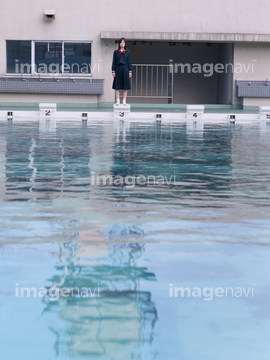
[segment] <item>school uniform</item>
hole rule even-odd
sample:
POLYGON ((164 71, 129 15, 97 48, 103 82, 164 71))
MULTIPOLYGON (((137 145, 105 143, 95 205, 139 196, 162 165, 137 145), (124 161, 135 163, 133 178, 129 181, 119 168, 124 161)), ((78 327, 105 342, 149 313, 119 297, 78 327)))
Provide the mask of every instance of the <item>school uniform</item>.
POLYGON ((129 75, 132 71, 131 55, 129 51, 130 50, 115 50, 113 56, 112 68, 112 72, 116 74, 115 75, 112 88, 116 90, 130 90, 131 88, 130 80, 129 75))

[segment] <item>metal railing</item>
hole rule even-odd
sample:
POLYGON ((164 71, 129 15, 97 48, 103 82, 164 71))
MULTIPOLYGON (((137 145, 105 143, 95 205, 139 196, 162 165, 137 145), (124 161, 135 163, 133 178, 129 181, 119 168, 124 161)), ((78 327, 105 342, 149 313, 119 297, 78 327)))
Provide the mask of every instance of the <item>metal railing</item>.
POLYGON ((131 84, 132 88, 129 93, 129 97, 140 98, 149 98, 164 99, 168 99, 168 103, 173 103, 173 72, 170 65, 152 64, 132 64, 132 73, 131 84))

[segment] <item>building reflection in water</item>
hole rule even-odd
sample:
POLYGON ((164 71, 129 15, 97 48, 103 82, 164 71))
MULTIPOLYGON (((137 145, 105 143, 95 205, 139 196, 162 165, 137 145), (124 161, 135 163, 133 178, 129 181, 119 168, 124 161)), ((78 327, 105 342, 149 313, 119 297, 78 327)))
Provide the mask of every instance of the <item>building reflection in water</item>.
POLYGON ((6 138, 5 179, 5 200, 26 200, 65 198, 76 198, 80 196, 89 199, 121 200, 132 197, 169 198, 173 200, 185 197, 187 200, 198 195, 198 188, 193 184, 196 177, 196 182, 200 182, 201 200, 205 194, 221 188, 229 190, 231 173, 231 144, 232 134, 225 126, 211 125, 204 124, 204 131, 196 129, 189 129, 185 123, 164 125, 156 124, 132 124, 120 122, 115 122, 107 124, 72 124, 68 126, 64 124, 49 124, 45 122, 28 126, 11 126, 7 129, 6 138), (136 177, 140 175, 151 178, 161 177, 178 182, 182 186, 147 186, 147 192, 143 186, 138 186, 133 191, 118 193, 124 186, 98 186, 92 183, 92 174, 97 177, 111 175, 114 179, 118 176, 125 177, 136 177))
POLYGON ((173 201, 186 200, 194 209, 194 200, 205 206, 205 192, 212 194, 216 190, 216 196, 225 196, 218 189, 226 189, 230 185, 231 159, 231 133, 225 128, 221 128, 218 134, 205 126, 204 132, 187 129, 185 124, 169 125, 151 125, 135 124, 129 128, 119 122, 119 129, 114 129, 115 124, 90 124, 85 128, 79 123, 68 127, 63 123, 51 128, 46 123, 44 128, 37 124, 33 127, 23 125, 8 128, 6 138, 6 159, 5 163, 6 185, 5 196, 7 200, 54 200, 59 197, 73 198, 68 207, 63 207, 64 218, 53 217, 48 220, 50 225, 57 225, 54 235, 57 235, 57 229, 61 228, 60 256, 55 275, 50 279, 51 285, 69 289, 78 288, 78 293, 73 296, 60 298, 56 302, 44 297, 44 316, 48 316, 47 320, 52 319, 50 329, 55 335, 55 352, 64 356, 111 359, 132 358, 143 350, 144 344, 151 344, 157 319, 157 311, 146 283, 156 280, 155 275, 146 268, 139 265, 144 246, 139 240, 140 230, 132 241, 126 225, 124 232, 112 227, 106 233, 102 227, 109 220, 113 224, 116 217, 125 223, 130 220, 122 219, 124 212, 111 211, 111 205, 121 201, 125 202, 131 198, 134 204, 141 204, 142 199, 151 197, 157 206, 159 198, 173 201), (137 187, 131 191, 126 191, 115 186, 97 186, 90 183, 92 170, 96 174, 106 174, 126 176, 142 174, 151 176, 166 175, 168 178, 176 173, 176 180, 183 183, 182 187, 137 187), (65 220, 70 221, 70 217, 81 224, 73 228, 79 234, 75 241, 67 242, 65 220), (98 296, 81 297, 79 291, 83 288, 98 289, 98 296), (81 199, 84 206, 90 206, 87 216, 80 204, 81 199), (93 218, 88 219, 93 208, 96 214, 93 218), (198 184, 203 193, 198 197, 198 184), (101 227, 93 232, 92 226, 101 227), (194 177, 198 182, 193 186, 194 177))
POLYGON ((48 295, 43 299, 45 307, 43 316, 53 315, 54 320, 50 329, 55 335, 55 346, 56 355, 67 354, 71 357, 110 358, 110 359, 133 358, 135 353, 137 357, 145 345, 153 343, 153 331, 157 318, 157 311, 150 292, 141 290, 141 281, 156 281, 155 273, 150 272, 147 268, 138 266, 137 263, 144 251, 144 244, 133 240, 127 239, 116 240, 112 233, 114 229, 113 227, 107 236, 99 232, 92 247, 90 240, 84 231, 82 243, 67 243, 61 246, 59 267, 57 266, 58 274, 49 280, 54 286, 62 288, 74 289, 73 296, 65 297, 59 297, 59 301, 52 301, 48 295), (103 244, 100 251, 96 252, 98 242, 103 244), (91 290, 86 293, 86 288, 91 290))

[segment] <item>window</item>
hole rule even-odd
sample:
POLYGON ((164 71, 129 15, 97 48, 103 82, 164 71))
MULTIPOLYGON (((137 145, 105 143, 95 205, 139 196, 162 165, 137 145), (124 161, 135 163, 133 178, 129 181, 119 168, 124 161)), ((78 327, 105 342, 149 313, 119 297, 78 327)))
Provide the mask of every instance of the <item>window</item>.
POLYGON ((62 42, 35 42, 35 73, 62 73, 62 42))
POLYGON ((71 43, 65 42, 64 45, 64 67, 63 72, 68 73, 91 73, 91 64, 89 59, 91 59, 91 44, 89 43, 77 43, 75 42, 71 43))
POLYGON ((7 73, 27 73, 31 74, 31 41, 7 41, 6 45, 7 61, 7 73))
POLYGON ((18 74, 63 74, 74 74, 91 75, 91 42, 47 41, 6 41, 7 49, 7 73, 18 74))

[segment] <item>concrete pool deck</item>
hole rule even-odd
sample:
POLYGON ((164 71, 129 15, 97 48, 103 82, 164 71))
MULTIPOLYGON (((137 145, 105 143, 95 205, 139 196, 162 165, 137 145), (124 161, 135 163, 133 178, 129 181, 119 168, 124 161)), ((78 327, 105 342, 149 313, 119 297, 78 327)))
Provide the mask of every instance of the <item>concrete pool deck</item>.
POLYGON ((22 103, 0 102, 0 120, 22 120, 22 121, 40 118, 41 119, 70 120, 112 120, 116 119, 134 121, 161 121, 214 122, 255 122, 270 122, 270 106, 250 106, 210 105, 161 104, 130 104, 130 113, 129 106, 125 107, 116 107, 111 103, 100 104, 44 103, 22 103))

